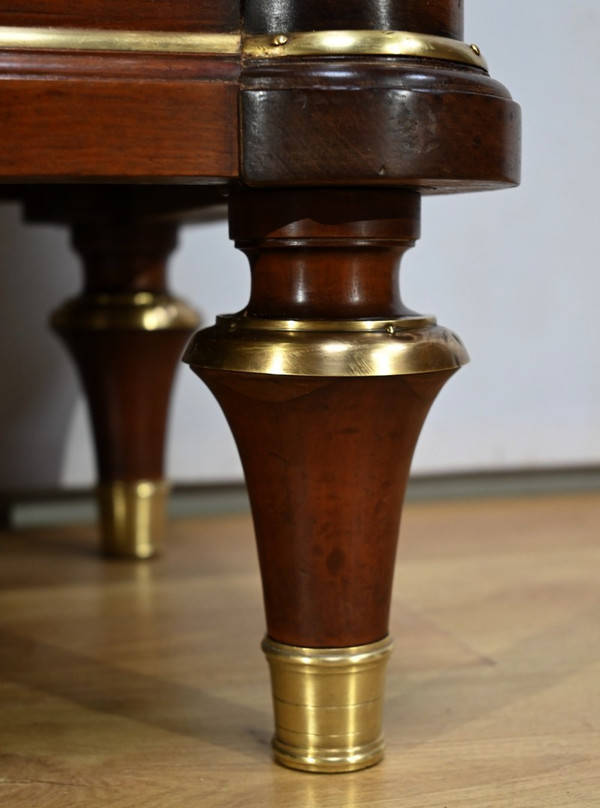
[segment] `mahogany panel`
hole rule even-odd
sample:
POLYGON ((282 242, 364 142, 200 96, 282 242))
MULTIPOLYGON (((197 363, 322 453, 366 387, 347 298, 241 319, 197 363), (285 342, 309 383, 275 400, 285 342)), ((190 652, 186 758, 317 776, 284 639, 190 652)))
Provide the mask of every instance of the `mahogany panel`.
POLYGON ((103 52, 21 49, 0 49, 0 75, 3 79, 40 76, 56 80, 68 77, 98 79, 114 78, 145 79, 223 81, 236 82, 240 72, 238 62, 230 57, 224 57, 190 54, 166 54, 110 52, 110 58, 103 52))
POLYGON ((89 0, 22 0, 8 4, 9 8, 0 8, 0 25, 75 27, 110 29, 223 32, 236 30, 239 26, 240 13, 238 0, 90 0, 89 0))
POLYGON ((2 122, 2 149, 0 153, 0 180, 22 179, 84 180, 88 178, 123 179, 165 178, 186 180, 236 177, 238 169, 238 147, 237 85, 234 81, 154 80, 131 81, 115 78, 95 81, 78 78, 50 78, 44 79, 0 79, 0 118, 2 122))

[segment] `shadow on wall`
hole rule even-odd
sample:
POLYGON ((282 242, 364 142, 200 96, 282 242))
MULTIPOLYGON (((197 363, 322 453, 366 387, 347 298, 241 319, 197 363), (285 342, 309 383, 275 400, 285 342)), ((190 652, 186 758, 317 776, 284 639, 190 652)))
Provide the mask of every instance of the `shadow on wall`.
POLYGON ((18 203, 2 203, 0 207, 0 371, 2 375, 0 390, 0 493, 57 487, 60 480, 67 434, 77 397, 77 381, 66 354, 48 326, 49 314, 77 290, 79 271, 77 259, 69 249, 67 229, 25 224, 18 203))

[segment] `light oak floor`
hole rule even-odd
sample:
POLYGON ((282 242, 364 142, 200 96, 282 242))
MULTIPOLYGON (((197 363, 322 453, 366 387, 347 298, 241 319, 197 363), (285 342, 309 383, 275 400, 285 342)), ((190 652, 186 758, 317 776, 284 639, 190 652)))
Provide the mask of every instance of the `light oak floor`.
POLYGON ((86 527, 32 529, 0 534, 0 805, 4 807, 177 808, 228 806, 427 808, 598 808, 600 804, 600 494, 413 504, 406 508, 398 561, 391 627, 397 646, 389 668, 386 709, 387 758, 379 767, 349 775, 308 775, 285 770, 270 762, 271 709, 266 665, 259 649, 264 622, 250 520, 245 516, 173 521, 166 557, 151 563, 107 562, 96 557, 94 531, 86 527))

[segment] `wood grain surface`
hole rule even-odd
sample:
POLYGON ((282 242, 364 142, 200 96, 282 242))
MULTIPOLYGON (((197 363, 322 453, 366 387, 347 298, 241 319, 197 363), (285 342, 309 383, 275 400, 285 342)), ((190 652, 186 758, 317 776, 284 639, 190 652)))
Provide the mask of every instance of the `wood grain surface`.
POLYGON ((0 9, 0 25, 65 27, 181 31, 232 31, 239 25, 239 3, 235 0, 140 0, 63 0, 17 0, 9 3, 3 3, 0 9))
MULTIPOLYGON (((167 178, 173 180, 195 177, 221 178, 234 176, 237 172, 237 86, 229 80, 214 82, 210 76, 206 80, 165 78, 134 79, 116 77, 109 74, 103 77, 98 73, 94 78, 51 76, 0 80, 0 112, 3 116, 2 149, 0 156, 0 178, 11 182, 24 178, 30 180, 118 179, 125 177, 134 180, 167 178)), ((177 63, 173 58, 164 62, 177 63)))
POLYGON ((424 193, 448 193, 510 187, 520 180, 520 110, 502 86, 481 71, 424 60, 390 60, 373 57, 359 59, 290 59, 246 65, 242 75, 242 178, 250 185, 287 185, 319 186, 352 185, 420 188, 424 193))
POLYGON ((47 528, 0 535, 0 803, 6 808, 70 806, 176 808, 227 806, 426 808, 597 808, 600 789, 600 589, 598 585, 600 495, 414 504, 406 506, 392 610, 396 647, 389 669, 386 708, 387 757, 379 767, 349 775, 305 775, 283 769, 270 762, 268 744, 272 729, 267 670, 258 646, 264 626, 257 564, 249 517, 241 516, 171 523, 168 557, 150 564, 98 561, 92 528, 47 528))

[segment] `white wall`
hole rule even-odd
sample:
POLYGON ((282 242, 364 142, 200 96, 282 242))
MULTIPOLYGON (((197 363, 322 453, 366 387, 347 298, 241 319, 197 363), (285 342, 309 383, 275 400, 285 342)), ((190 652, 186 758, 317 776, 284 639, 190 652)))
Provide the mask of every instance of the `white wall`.
POLYGON ((433 310, 444 324, 455 327, 471 352, 472 364, 457 374, 440 397, 422 437, 416 468, 424 470, 594 464, 600 460, 600 342, 595 331, 600 280, 596 260, 599 239, 596 232, 600 127, 598 104, 600 5, 596 0, 572 0, 562 3, 508 0, 501 3, 469 2, 466 7, 467 39, 479 43, 489 62, 491 74, 506 84, 523 108, 523 185, 516 191, 426 201, 422 242, 405 274, 408 303, 433 310))
MULTIPOLYGON (((473 361, 450 381, 431 411, 417 453, 413 470, 423 472, 597 464, 600 460, 600 341, 595 333, 600 281, 595 259, 599 234, 595 233, 600 133, 597 80, 600 70, 600 2, 583 0, 552 4, 540 0, 488 2, 467 3, 467 40, 480 44, 493 76, 507 85, 524 110, 523 186, 516 191, 425 199, 422 240, 405 260, 403 290, 408 306, 438 315, 439 322, 456 330, 466 343, 473 361)), ((94 478, 85 412, 67 358, 43 325, 50 309, 79 287, 77 263, 68 251, 66 234, 53 228, 22 226, 15 206, 0 209, 0 366, 2 370, 0 488, 88 485, 94 478)), ((182 366, 173 402, 168 471, 178 482, 240 479, 240 470, 232 440, 215 403, 196 378, 182 366)), ((247 299, 248 279, 244 260, 228 243, 224 223, 185 229, 171 272, 171 289, 195 303, 209 324, 216 313, 240 309, 247 299)))

